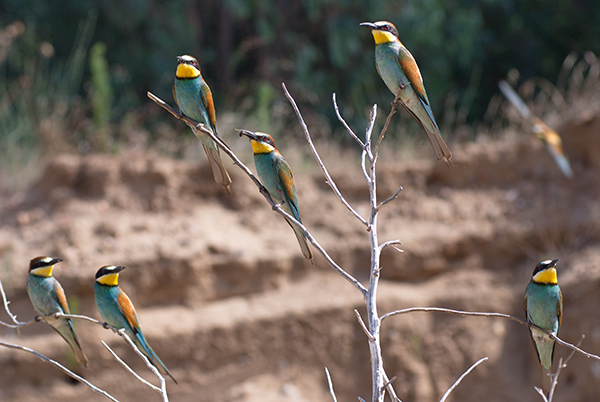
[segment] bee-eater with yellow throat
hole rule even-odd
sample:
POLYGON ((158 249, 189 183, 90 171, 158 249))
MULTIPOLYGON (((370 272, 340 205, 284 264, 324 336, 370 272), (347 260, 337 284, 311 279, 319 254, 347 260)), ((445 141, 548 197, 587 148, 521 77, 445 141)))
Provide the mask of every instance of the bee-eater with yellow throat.
POLYGON ((442 137, 432 112, 420 71, 414 58, 405 46, 398 40, 398 31, 392 23, 385 21, 379 21, 374 23, 366 22, 359 24, 370 28, 376 45, 375 50, 375 60, 378 73, 388 88, 395 96, 399 93, 399 100, 404 107, 423 128, 438 160, 444 160, 450 167, 451 163, 452 153, 442 137))
MULTIPOLYGON (((289 165, 277 149, 273 139, 270 135, 263 133, 244 130, 240 130, 240 135, 244 135, 250 139, 254 155, 256 169, 261 182, 268 192, 275 203, 281 204, 281 208, 301 223, 297 197, 291 169, 289 165)), ((305 236, 296 226, 288 222, 294 231, 304 256, 312 262, 313 256, 305 236)))
MULTIPOLYGON (((524 300, 524 307, 526 314, 527 322, 547 331, 557 335, 562 321, 563 301, 562 294, 557 279, 556 263, 558 259, 541 261, 535 268, 530 281, 526 289, 524 300)), ((547 396, 550 389, 551 378, 549 376, 552 364, 555 345, 555 340, 531 326, 530 333, 542 370, 542 387, 547 396)))
MULTIPOLYGON (((174 98, 182 114, 198 122, 203 123, 217 137, 215 109, 211 90, 205 80, 203 79, 198 61, 194 57, 187 55, 177 56, 177 66, 173 92, 174 98)), ((224 186, 231 196, 230 190, 231 180, 220 157, 220 152, 216 143, 206 134, 198 133, 199 138, 203 146, 209 160, 215 181, 224 186)))
POLYGON ((125 329, 125 332, 141 353, 145 355, 152 364, 161 372, 168 375, 177 383, 168 369, 146 341, 139 323, 135 309, 131 301, 127 295, 118 285, 118 281, 119 273, 126 267, 122 266, 107 265, 100 268, 95 275, 95 281, 94 288, 96 305, 100 314, 107 324, 118 329, 125 329))
POLYGON ((67 318, 51 317, 47 317, 53 314, 59 313, 66 314, 70 314, 66 296, 62 287, 52 274, 55 264, 64 260, 43 256, 35 258, 30 261, 29 270, 29 275, 27 283, 27 291, 34 308, 41 316, 47 316, 42 319, 59 333, 70 346, 79 364, 87 368, 88 360, 83 352, 73 326, 71 319, 67 318))

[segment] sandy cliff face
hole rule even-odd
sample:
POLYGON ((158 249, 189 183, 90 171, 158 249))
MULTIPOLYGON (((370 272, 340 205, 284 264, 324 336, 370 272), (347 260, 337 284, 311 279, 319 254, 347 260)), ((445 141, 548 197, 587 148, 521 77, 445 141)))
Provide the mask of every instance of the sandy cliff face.
MULTIPOLYGON (((98 318, 93 299, 93 275, 101 265, 112 264, 127 265, 120 282, 135 303, 146 337, 181 385, 168 384, 171 401, 329 401, 323 366, 329 367, 339 400, 370 398, 370 373, 367 343, 352 311, 364 303, 356 290, 331 270, 319 255, 313 267, 302 257, 293 234, 281 218, 272 212, 251 182, 233 167, 233 200, 214 182, 208 166, 145 154, 85 156, 61 155, 50 161, 40 179, 24 192, 3 197, 0 207, 0 276, 19 319, 30 319, 34 314, 24 290, 28 260, 42 253, 66 259, 54 272, 80 312, 98 318)), ((522 315, 523 292, 536 262, 548 257, 559 258, 559 279, 566 303, 560 337, 574 343, 584 333, 583 349, 600 354, 600 119, 568 124, 560 131, 577 178, 564 179, 541 144, 531 139, 455 147, 455 169, 431 162, 380 164, 378 196, 385 200, 401 184, 404 188, 397 200, 384 208, 380 220, 380 240, 401 239, 405 253, 385 250, 379 301, 379 312, 414 306, 434 306, 522 315)), ((540 383, 539 370, 526 328, 510 321, 491 318, 469 318, 433 313, 415 313, 386 319, 382 328, 385 365, 403 401, 436 401, 466 368, 483 356, 490 357, 455 390, 455 401, 541 400, 532 387, 540 383)), ((367 233, 330 191, 321 175, 297 175, 296 180, 303 221, 334 259, 360 280, 366 281, 369 258, 367 233)), ((29 354, 0 348, 0 401, 51 401, 106 400, 29 354)), ((103 339, 147 378, 152 375, 118 337, 94 325, 78 321, 77 329, 90 362, 89 370, 74 369, 122 401, 144 401, 159 397, 129 376, 99 344, 103 339)), ((600 363, 577 355, 561 376, 556 400, 587 401, 600 399, 600 363)), ((29 346, 72 366, 64 342, 44 324, 35 324, 17 333, 0 328, 0 340, 29 346)), ((330 168, 340 189, 360 213, 367 214, 366 188, 360 172, 330 168)), ((568 350, 557 346, 556 358, 567 356, 568 350)))

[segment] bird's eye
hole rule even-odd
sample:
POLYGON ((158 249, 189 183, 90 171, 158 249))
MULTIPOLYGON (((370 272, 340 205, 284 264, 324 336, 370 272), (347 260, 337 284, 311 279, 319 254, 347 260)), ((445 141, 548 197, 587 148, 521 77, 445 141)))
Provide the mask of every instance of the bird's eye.
POLYGON ((390 29, 390 26, 386 24, 386 25, 383 26, 383 29, 387 31, 390 29))

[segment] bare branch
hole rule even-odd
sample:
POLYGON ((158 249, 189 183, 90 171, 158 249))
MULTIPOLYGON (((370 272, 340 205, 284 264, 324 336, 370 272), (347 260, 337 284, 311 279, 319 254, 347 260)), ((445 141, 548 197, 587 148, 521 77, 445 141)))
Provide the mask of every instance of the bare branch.
POLYGON ((402 244, 402 242, 398 240, 391 240, 383 243, 379 246, 379 250, 380 252, 384 250, 383 249, 389 246, 391 246, 395 249, 401 252, 403 252, 403 250, 393 246, 397 245, 402 244))
POLYGON ((365 149, 367 152, 372 165, 374 160, 373 153, 371 147, 371 142, 372 134, 377 113, 377 106, 375 103, 369 113, 369 121, 367 127, 365 131, 365 149))
POLYGON ((288 214, 276 204, 259 180, 248 167, 244 165, 230 148, 217 136, 200 124, 185 116, 181 115, 170 106, 149 91, 147 94, 149 98, 168 111, 176 118, 185 122, 193 131, 198 130, 207 135, 231 158, 236 165, 246 173, 259 189, 260 192, 274 210, 299 228, 316 249, 320 252, 331 266, 347 280, 360 290, 364 296, 367 292, 366 288, 355 278, 340 267, 328 254, 320 245, 302 224, 299 223, 295 218, 288 214))
POLYGON ((9 328, 17 329, 28 325, 36 321, 37 321, 37 317, 26 322, 22 322, 18 321, 17 316, 11 312, 9 306, 10 302, 7 298, 1 280, 0 281, 0 292, 2 296, 4 308, 11 319, 16 325, 14 325, 0 321, 0 324, 5 326, 9 328))
POLYGON ((445 402, 448 397, 452 391, 456 388, 465 377, 480 364, 483 362, 488 360, 488 357, 483 357, 475 363, 465 372, 459 377, 456 381, 446 392, 441 399, 440 402, 445 402))
POLYGON ((392 383, 395 379, 397 377, 394 377, 390 380, 384 370, 383 376, 386 382, 385 387, 389 394, 392 401, 393 402, 402 402, 400 398, 397 395, 392 385, 392 383))
POLYGON ((390 112, 387 117, 383 128, 381 132, 377 142, 375 146, 375 154, 378 155, 378 153, 379 147, 386 133, 392 117, 395 114, 396 110, 399 100, 400 93, 402 89, 400 87, 397 92, 394 100, 391 105, 391 109, 390 112))
POLYGON ((327 367, 325 367, 325 370, 328 383, 329 390, 333 400, 333 402, 337 402, 337 400, 333 387, 331 377, 329 371, 327 367))
POLYGON ((337 94, 333 93, 332 98, 336 115, 338 119, 346 129, 351 136, 357 141, 363 150, 365 149, 365 145, 358 137, 349 126, 345 120, 342 117, 339 111, 338 105, 336 99, 336 95, 337 94))
POLYGON ((99 388, 95 386, 88 381, 76 374, 59 363, 43 355, 36 351, 26 347, 3 342, 0 341, 0 345, 3 346, 14 349, 21 350, 31 353, 38 357, 42 360, 51 364, 58 368, 74 379, 84 384, 90 388, 94 391, 104 396, 113 401, 118 402, 119 401, 106 392, 99 388))
MULTIPOLYGON (((541 393, 546 402, 552 402, 554 395, 555 389, 558 383, 558 378, 562 370, 567 367, 567 364, 574 355, 576 351, 574 348, 567 358, 563 362, 563 358, 559 359, 557 370, 553 375, 550 389, 549 394, 547 400, 543 393, 541 393)), ((579 341, 576 346, 579 347, 586 335, 582 335, 579 341)), ((535 387, 537 392, 540 388, 535 387)), ((538 391, 539 392, 542 390, 538 391)))
POLYGON ((118 362, 126 368, 131 374, 135 376, 138 380, 157 392, 161 392, 161 389, 150 383, 140 376, 115 353, 104 341, 100 341, 103 345, 109 352, 113 357, 118 362))
POLYGON ((371 333, 370 333, 359 312, 357 309, 354 309, 354 311, 359 323, 361 326, 363 330, 369 339, 369 340, 374 341, 375 339, 371 333))
MULTIPOLYGON (((368 226, 367 222, 348 202, 343 196, 332 179, 315 147, 307 126, 295 101, 287 89, 284 83, 282 83, 282 87, 286 96, 291 104, 297 116, 302 127, 307 141, 315 158, 320 166, 326 178, 326 182, 341 201, 354 216, 362 223, 366 226, 368 226)), ((351 134, 359 141, 357 137, 350 130, 351 134)), ((335 103, 335 94, 334 96, 334 105, 335 103)), ((337 111, 337 104, 336 109, 337 111)))
POLYGON ((600 360, 600 356, 589 353, 572 344, 562 340, 556 334, 538 327, 519 318, 508 314, 487 312, 473 312, 434 307, 413 307, 394 311, 384 314, 381 318, 382 322, 386 318, 397 315, 415 312, 440 312, 464 316, 495 317, 509 319, 529 328, 533 328, 547 335, 561 345, 571 349, 589 358, 600 360))
POLYGON ((400 185, 399 188, 387 199, 382 202, 376 207, 377 211, 378 211, 385 205, 398 197, 398 195, 403 189, 402 185, 401 187, 400 185))

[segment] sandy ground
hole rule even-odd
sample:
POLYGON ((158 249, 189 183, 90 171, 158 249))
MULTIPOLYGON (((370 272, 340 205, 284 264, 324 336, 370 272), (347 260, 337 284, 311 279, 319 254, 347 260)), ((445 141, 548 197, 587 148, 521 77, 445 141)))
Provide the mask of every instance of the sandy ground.
MULTIPOLYGON (((24 289, 28 260, 40 254, 65 258, 55 271, 77 312, 99 318, 93 299, 93 274, 105 264, 127 265, 120 282, 136 305, 146 337, 180 383, 167 381, 171 401, 330 401, 323 366, 329 367, 339 400, 370 399, 370 369, 367 342, 352 310, 365 311, 360 293, 331 269, 320 255, 313 267, 302 256, 290 228, 267 205, 251 182, 232 165, 233 199, 214 183, 207 165, 168 159, 150 154, 58 156, 49 163, 40 178, 25 191, 0 197, 0 275, 14 311, 22 321, 35 316, 24 289)), ((401 239, 404 252, 385 250, 378 302, 380 313, 413 306, 433 306, 507 313, 522 317, 523 292, 536 263, 547 258, 559 258, 559 278, 565 301, 561 338, 574 343, 585 333, 582 348, 600 355, 600 135, 600 117, 567 124, 560 130, 576 176, 573 181, 563 177, 542 145, 533 138, 453 146, 455 169, 429 160, 380 165, 378 189, 380 199, 388 198, 400 184, 405 188, 380 214, 379 240, 401 239)), ((481 357, 489 356, 453 393, 454 401, 541 401, 532 387, 540 384, 539 367, 525 327, 504 319, 453 316, 439 313, 413 313, 384 320, 382 336, 386 368, 402 401, 436 402, 463 371, 481 357)), ((89 370, 78 368, 62 339, 43 323, 34 324, 17 333, 0 327, 0 340, 29 346, 67 365, 122 401, 158 401, 160 396, 137 381, 112 359, 99 341, 104 340, 148 379, 151 373, 117 335, 87 322, 77 322, 77 329, 90 362, 89 370)), ((320 173, 295 177, 305 225, 340 265, 366 284, 369 261, 367 232, 330 191, 320 173)), ((104 397, 75 382, 50 365, 27 353, 0 348, 0 401, 105 401, 104 397)), ((600 362, 576 355, 561 375, 556 401, 600 401, 600 362)), ((332 175, 342 192, 363 216, 368 210, 366 186, 359 170, 332 169, 332 175)), ((568 354, 565 348, 557 346, 555 360, 568 354)), ((9 319, 0 311, 0 321, 9 319)))

